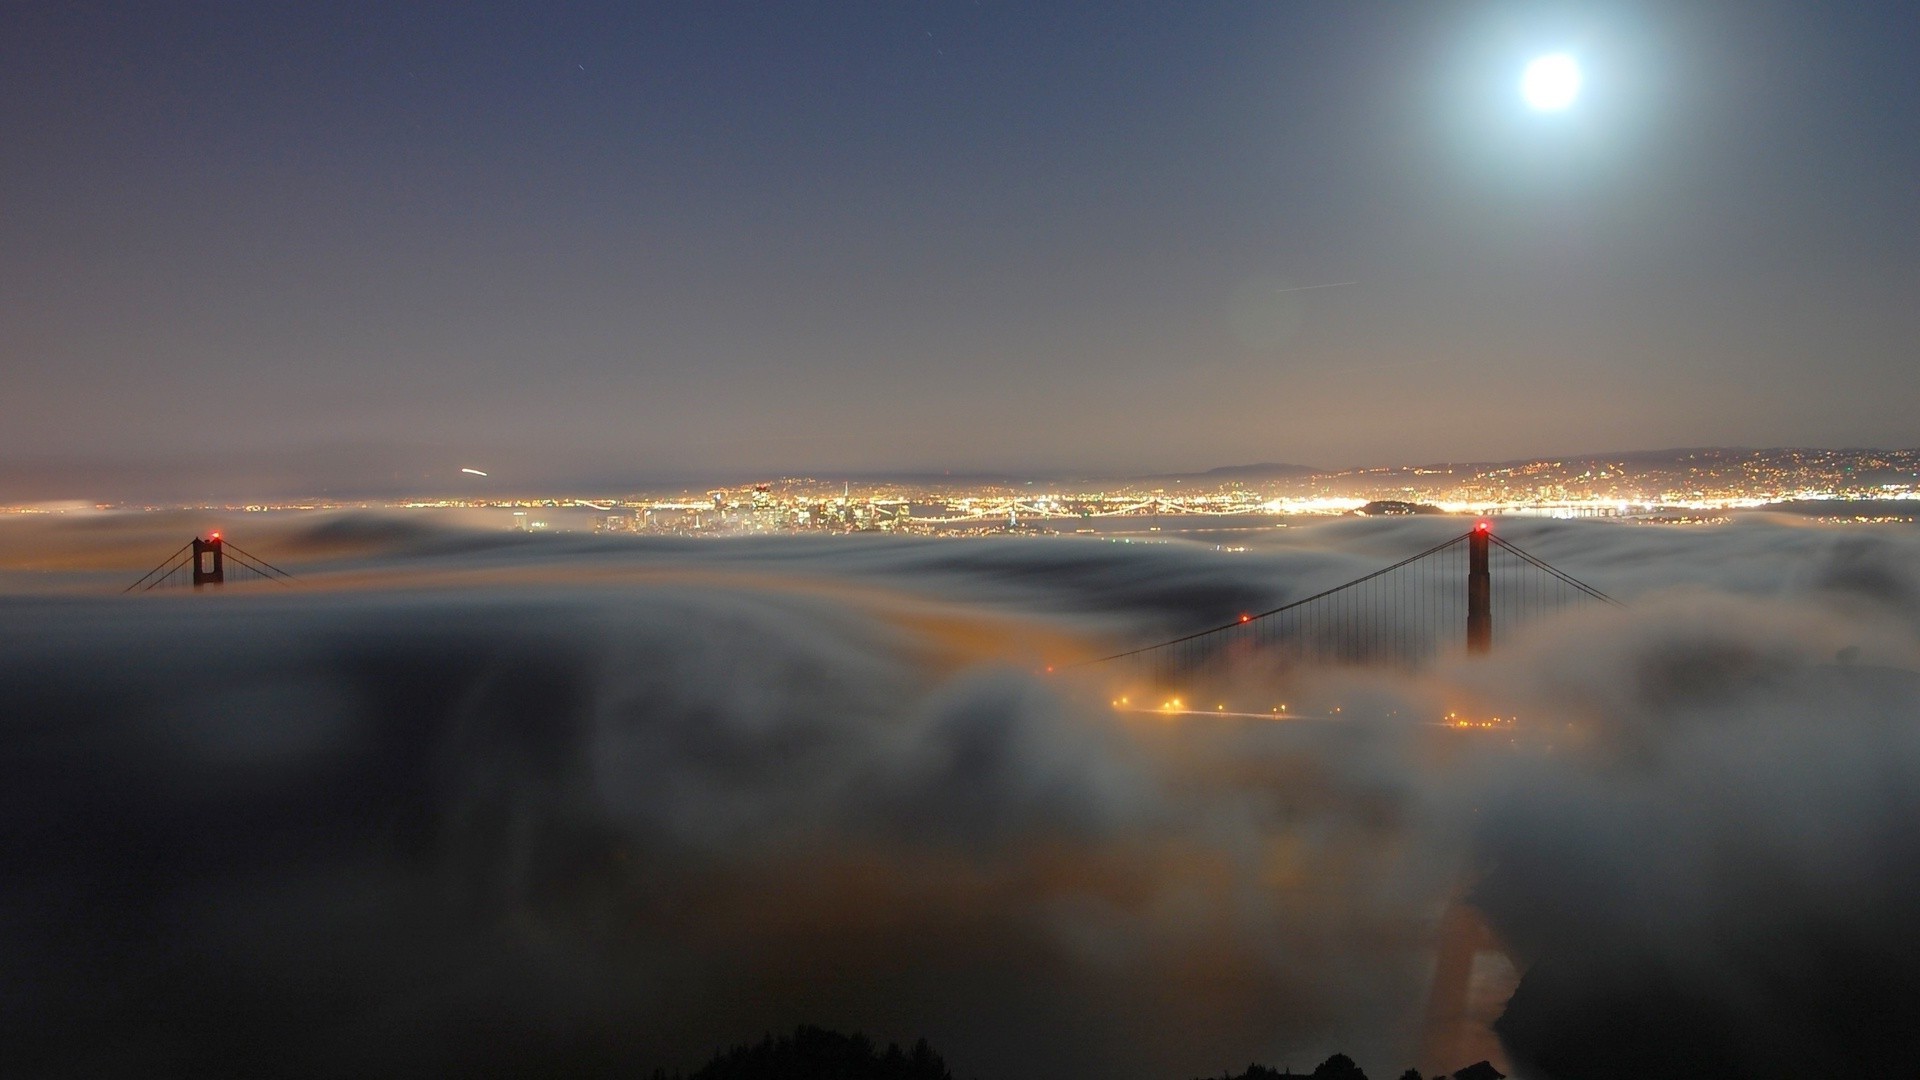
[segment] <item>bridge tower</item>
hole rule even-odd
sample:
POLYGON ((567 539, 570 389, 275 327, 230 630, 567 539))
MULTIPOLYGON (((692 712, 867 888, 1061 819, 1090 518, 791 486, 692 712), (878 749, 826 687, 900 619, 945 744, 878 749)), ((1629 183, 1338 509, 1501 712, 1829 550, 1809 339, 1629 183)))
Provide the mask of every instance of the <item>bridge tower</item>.
POLYGON ((207 584, 220 584, 224 582, 224 552, 221 534, 214 531, 206 541, 196 537, 192 541, 193 566, 192 573, 192 585, 197 588, 207 584))
POLYGON ((1467 644, 1469 655, 1482 655, 1490 652, 1492 641, 1492 621, 1489 556, 1491 522, 1478 521, 1469 535, 1469 566, 1467 600, 1467 644))

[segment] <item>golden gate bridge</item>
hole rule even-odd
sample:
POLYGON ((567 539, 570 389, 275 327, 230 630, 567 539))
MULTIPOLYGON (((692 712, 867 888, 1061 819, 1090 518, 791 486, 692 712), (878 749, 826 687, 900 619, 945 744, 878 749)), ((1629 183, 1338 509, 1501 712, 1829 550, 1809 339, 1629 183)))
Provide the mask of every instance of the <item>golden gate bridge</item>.
MULTIPOLYGON (((1497 535, 1485 519, 1467 531, 1376 571, 1265 611, 1242 614, 1229 622, 1073 664, 1070 668, 1125 664, 1144 669, 1156 682, 1172 685, 1249 658, 1320 664, 1416 666, 1447 654, 1484 654, 1493 647, 1497 625, 1502 633, 1585 604, 1620 606, 1613 598, 1497 535)), ((207 586, 225 583, 230 566, 241 578, 290 584, 293 574, 239 548, 214 531, 205 538, 196 536, 123 591, 142 592, 169 585, 207 586)))
POLYGON ((1103 665, 1127 665, 1142 670, 1158 684, 1179 684, 1212 670, 1254 658, 1324 664, 1416 666, 1450 654, 1484 655, 1493 647, 1497 625, 1503 633, 1572 608, 1591 605, 1620 606, 1618 601, 1493 533, 1491 523, 1482 519, 1468 531, 1376 571, 1263 612, 1241 614, 1233 621, 1071 665, 1072 669, 1103 665))
POLYGON ((150 591, 163 586, 191 586, 195 588, 225 583, 230 564, 242 579, 271 581, 281 585, 289 585, 293 579, 292 574, 257 557, 224 540, 221 533, 216 531, 203 538, 197 536, 170 555, 152 570, 122 591, 126 593, 150 591))

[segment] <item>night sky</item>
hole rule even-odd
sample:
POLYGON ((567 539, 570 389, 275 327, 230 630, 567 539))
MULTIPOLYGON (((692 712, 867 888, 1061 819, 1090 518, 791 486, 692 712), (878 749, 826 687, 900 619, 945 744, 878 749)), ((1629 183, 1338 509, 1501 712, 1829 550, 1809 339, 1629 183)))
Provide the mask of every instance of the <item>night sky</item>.
POLYGON ((8 4, 0 19, 0 497, 108 497, 179 483, 241 496, 257 483, 316 490, 405 479, 456 486, 463 465, 528 484, 747 473, 909 470, 1169 471, 1261 460, 1341 466, 1685 445, 1915 445, 1920 304, 1920 23, 1906 4, 939 4, 435 5, 8 4), (1572 109, 1534 114, 1517 91, 1526 61, 1559 50, 1577 56, 1588 81, 1572 109))

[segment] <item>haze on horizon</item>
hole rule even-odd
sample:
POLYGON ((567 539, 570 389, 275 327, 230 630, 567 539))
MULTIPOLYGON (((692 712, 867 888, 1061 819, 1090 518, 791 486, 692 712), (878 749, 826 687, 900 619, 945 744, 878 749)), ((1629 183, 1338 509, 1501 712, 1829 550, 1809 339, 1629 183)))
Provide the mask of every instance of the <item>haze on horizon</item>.
POLYGON ((1013 470, 1173 472, 1251 461, 1380 464, 1683 445, 1913 445, 1920 219, 1911 214, 1920 29, 1900 5, 1496 3, 1379 6, 714 6, 492 5, 450 18, 423 5, 108 7, 11 5, 0 17, 0 359, 8 374, 0 443, 5 498, 130 496, 185 475, 215 491, 267 472, 309 490, 478 467, 519 482, 764 471, 1013 470), (1527 61, 1560 50, 1578 57, 1586 80, 1572 108, 1535 114, 1517 91, 1527 61))

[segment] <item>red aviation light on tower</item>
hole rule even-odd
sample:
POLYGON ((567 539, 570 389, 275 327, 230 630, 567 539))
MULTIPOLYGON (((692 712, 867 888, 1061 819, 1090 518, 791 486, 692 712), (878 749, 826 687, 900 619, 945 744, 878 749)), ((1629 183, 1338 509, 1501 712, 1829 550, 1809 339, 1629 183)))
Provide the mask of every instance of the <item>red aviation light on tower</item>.
POLYGON ((214 541, 218 541, 222 539, 220 531, 214 531, 209 534, 209 538, 214 541))
POLYGON ((1483 519, 1477 522, 1475 526, 1475 531, 1482 533, 1486 533, 1490 532, 1491 526, 1491 522, 1483 519))

